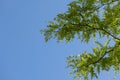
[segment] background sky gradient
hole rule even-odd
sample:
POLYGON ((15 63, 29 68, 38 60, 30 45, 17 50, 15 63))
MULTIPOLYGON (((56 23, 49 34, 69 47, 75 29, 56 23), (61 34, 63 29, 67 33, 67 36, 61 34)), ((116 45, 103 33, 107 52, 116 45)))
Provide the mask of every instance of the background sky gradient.
MULTIPOLYGON (((45 44, 44 40, 44 36, 40 34, 39 30, 42 29, 46 28, 47 25, 49 20, 53 20, 54 17, 59 13, 61 13, 67 10, 67 5, 71 0, 0 0, 0 80, 74 80, 69 75, 70 69, 66 69, 66 58, 67 56, 77 54, 82 52, 82 51, 87 49, 89 52, 92 45, 92 40, 88 47, 88 45, 86 45, 82 44, 79 40, 75 40, 67 44, 63 41, 59 43, 56 42, 56 40, 51 40, 45 44)), ((112 80, 113 72, 112 71, 105 73, 101 74, 99 79, 97 80, 112 80)), ((120 80, 120 77, 117 79, 120 80)))

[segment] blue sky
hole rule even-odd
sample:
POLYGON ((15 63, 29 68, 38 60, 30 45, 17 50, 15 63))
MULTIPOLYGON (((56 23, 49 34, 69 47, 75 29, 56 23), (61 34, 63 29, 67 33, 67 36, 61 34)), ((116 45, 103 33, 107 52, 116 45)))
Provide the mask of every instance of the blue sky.
MULTIPOLYGON (((68 73, 70 72, 69 69, 66 69, 66 58, 67 56, 79 53, 86 49, 86 47, 89 51, 93 44, 89 44, 89 46, 81 44, 80 40, 76 40, 67 44, 63 41, 61 43, 57 43, 55 40, 51 40, 47 43, 44 42, 44 36, 40 34, 39 30, 42 29, 46 28, 48 21, 53 19, 57 14, 63 12, 67 10, 67 6, 66 5, 72 0, 0 0, 0 80, 72 80, 72 76, 71 78, 68 73)), ((104 73, 100 76, 102 80, 102 78, 106 78, 107 79, 106 75, 104 75, 104 73)), ((109 75, 113 75, 110 72, 109 75)))

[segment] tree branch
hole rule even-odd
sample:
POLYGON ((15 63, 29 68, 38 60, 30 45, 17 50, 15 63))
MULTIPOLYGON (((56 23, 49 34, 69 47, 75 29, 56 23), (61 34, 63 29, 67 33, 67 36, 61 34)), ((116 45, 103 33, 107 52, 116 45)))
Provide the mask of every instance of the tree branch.
POLYGON ((88 66, 92 64, 96 64, 97 63, 103 59, 107 53, 111 52, 115 49, 113 47, 111 50, 107 51, 97 60, 87 65, 88 66))
POLYGON ((82 24, 78 23, 80 24, 73 24, 71 25, 79 26, 83 26, 88 28, 88 27, 93 30, 98 30, 103 31, 115 39, 119 40, 120 42, 120 38, 118 38, 109 32, 102 28, 97 28, 93 27, 88 24, 82 24))
POLYGON ((95 28, 87 24, 86 23, 87 26, 94 29, 103 31, 115 39, 119 40, 120 42, 120 38, 118 38, 109 32, 102 28, 95 28))
POLYGON ((120 38, 115 37, 114 35, 102 28, 101 30, 102 30, 107 33, 107 34, 111 36, 115 39, 120 40, 120 38))
POLYGON ((97 64, 99 62, 104 58, 106 54, 113 51, 115 49, 113 48, 110 50, 105 52, 100 58, 95 61, 92 62, 88 64, 84 64, 79 67, 82 68, 83 66, 87 67, 91 65, 97 64))
MULTIPOLYGON (((103 5, 101 0, 101 6, 100 6, 95 10, 98 10, 105 6, 114 2, 118 1, 120 0, 112 0, 111 2, 104 4, 103 5)), ((94 11, 93 10, 93 12, 94 12, 94 11)))

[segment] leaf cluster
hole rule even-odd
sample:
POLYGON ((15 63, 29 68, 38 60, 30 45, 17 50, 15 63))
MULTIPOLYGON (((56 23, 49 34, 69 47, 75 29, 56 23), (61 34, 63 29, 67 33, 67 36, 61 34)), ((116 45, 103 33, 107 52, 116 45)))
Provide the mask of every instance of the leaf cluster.
POLYGON ((68 67, 72 68, 74 70, 69 74, 73 74, 75 78, 76 77, 78 78, 82 77, 86 80, 88 80, 89 75, 91 78, 95 77, 97 78, 101 70, 109 71, 111 67, 114 67, 115 72, 119 70, 120 70, 120 27, 120 0, 75 0, 68 4, 69 8, 68 9, 65 13, 61 13, 56 16, 53 21, 50 21, 46 29, 40 31, 44 33, 45 39, 46 42, 52 38, 54 38, 58 40, 56 41, 66 40, 66 42, 69 42, 77 36, 77 38, 84 42, 88 43, 91 38, 92 38, 96 39, 98 35, 101 39, 103 37, 107 37, 107 39, 104 45, 99 42, 100 41, 95 41, 95 42, 97 45, 97 47, 93 48, 92 47, 93 53, 86 52, 86 51, 82 53, 82 55, 69 56, 67 59, 68 65, 68 67), (115 45, 111 46, 110 45, 109 43, 111 38, 112 41, 114 41, 115 45))

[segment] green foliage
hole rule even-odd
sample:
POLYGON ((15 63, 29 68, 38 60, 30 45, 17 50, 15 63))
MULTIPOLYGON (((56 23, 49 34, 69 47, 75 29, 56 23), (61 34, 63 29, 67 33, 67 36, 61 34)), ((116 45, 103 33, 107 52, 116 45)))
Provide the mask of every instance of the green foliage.
POLYGON ((45 37, 45 41, 47 41, 53 38, 57 39, 57 41, 66 40, 66 42, 69 42, 77 36, 79 40, 80 39, 83 42, 89 43, 90 38, 94 38, 95 40, 92 40, 96 43, 97 47, 93 48, 92 47, 93 53, 87 52, 86 51, 84 52, 80 55, 71 56, 67 57, 67 59, 68 67, 72 68, 73 71, 69 74, 74 76, 74 78, 79 78, 83 77, 86 80, 88 80, 89 77, 93 78, 94 77, 98 78, 99 74, 102 70, 109 71, 111 67, 113 67, 116 74, 120 69, 120 26, 120 0, 75 0, 69 4, 68 5, 69 7, 67 12, 59 14, 54 19, 54 21, 52 21, 48 24, 47 29, 40 31, 43 32, 45 37), (106 37, 107 39, 104 44, 105 45, 102 44, 98 41, 96 41, 96 35, 97 36, 101 37, 99 38, 106 37), (110 46, 109 42, 114 40, 115 44, 112 46, 110 46))

